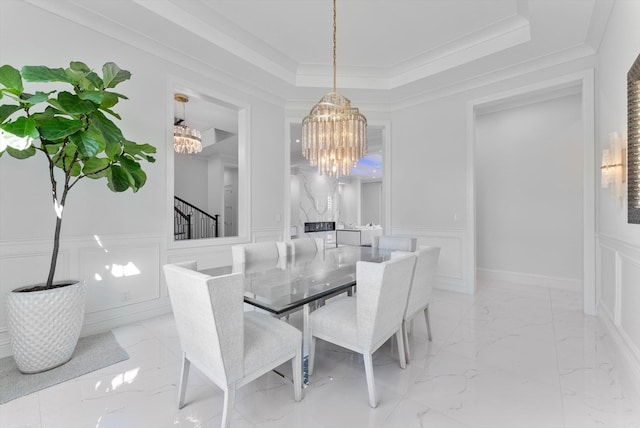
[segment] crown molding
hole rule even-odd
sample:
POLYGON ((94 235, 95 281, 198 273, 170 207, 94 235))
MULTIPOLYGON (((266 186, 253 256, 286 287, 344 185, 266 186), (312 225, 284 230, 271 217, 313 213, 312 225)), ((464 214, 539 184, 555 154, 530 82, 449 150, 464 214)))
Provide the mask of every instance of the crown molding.
MULTIPOLYGON (((184 28, 186 19, 195 13, 219 27, 212 29, 212 25, 199 21, 198 28, 191 31, 212 45, 212 51, 206 57, 160 40, 149 37, 130 24, 126 25, 84 1, 23 0, 27 3, 184 68, 239 92, 277 106, 295 110, 307 111, 315 99, 313 88, 329 88, 331 68, 314 66, 299 66, 294 73, 291 59, 256 41, 212 11, 211 6, 201 1, 187 2, 187 11, 175 0, 133 0, 121 3, 133 8, 142 7, 184 28), (242 75, 233 72, 249 62, 242 75), (263 71, 251 67, 257 63, 264 67, 263 71), (279 61, 269 60, 272 55, 279 61)), ((526 42, 531 38, 526 0, 519 0, 517 15, 457 40, 440 49, 431 51, 388 69, 345 67, 338 77, 339 88, 352 89, 363 97, 354 97, 355 103, 363 111, 388 112, 495 83, 566 63, 587 59, 596 53, 590 45, 584 44, 471 77, 467 79, 433 85, 433 79, 425 78, 468 62, 526 42)), ((593 21, 589 32, 591 41, 596 44, 605 28, 613 0, 604 0, 593 13, 605 16, 593 21)), ((114 7, 107 3, 105 8, 114 7)))
POLYGON ((210 4, 197 1, 155 0, 131 0, 135 3, 155 14, 181 27, 196 36, 216 45, 233 55, 257 67, 289 84, 294 84, 296 79, 295 72, 296 62, 248 32, 243 30, 215 12, 210 4))
POLYGON ((77 0, 65 1, 37 0, 23 0, 24 2, 111 38, 129 46, 136 48, 181 67, 188 69, 209 79, 213 79, 230 88, 247 95, 256 97, 270 104, 280 106, 284 105, 285 99, 278 92, 265 90, 263 86, 258 86, 252 80, 243 79, 236 74, 217 65, 219 63, 224 64, 224 60, 215 63, 205 62, 202 58, 189 54, 182 50, 151 38, 137 31, 92 10, 90 3, 77 0))
MULTIPOLYGON (((516 15, 449 43, 437 49, 429 51, 391 67, 386 68, 340 67, 339 86, 345 88, 391 90, 446 71, 453 68, 530 41, 531 35, 529 21, 522 16, 516 15)), ((302 64, 298 66, 295 82, 297 87, 322 87, 326 85, 332 72, 332 68, 327 66, 309 65, 302 64)))

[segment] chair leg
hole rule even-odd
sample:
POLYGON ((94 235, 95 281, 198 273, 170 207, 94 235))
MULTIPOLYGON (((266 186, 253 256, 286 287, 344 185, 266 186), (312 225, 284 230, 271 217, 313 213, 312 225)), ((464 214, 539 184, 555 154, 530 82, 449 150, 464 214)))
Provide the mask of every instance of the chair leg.
POLYGON ((396 337, 398 342, 398 350, 400 362, 400 367, 403 369, 407 368, 406 367, 405 346, 402 329, 401 327, 396 333, 396 337))
POLYGON ((408 364, 409 361, 410 362, 411 357, 410 356, 410 348, 409 343, 408 330, 407 321, 403 319, 402 327, 402 331, 404 342, 405 352, 405 356, 408 364))
POLYGON ((309 348, 308 370, 309 376, 313 375, 315 359, 316 337, 314 336, 311 337, 311 342, 309 348))
POLYGON ((424 310, 425 319, 427 330, 428 336, 428 340, 431 341, 432 341, 432 336, 430 324, 429 313, 429 307, 428 304, 424 310))
POLYGON ((184 407, 184 401, 186 393, 186 389, 188 381, 190 366, 190 362, 187 358, 183 352, 183 358, 181 371, 181 375, 179 387, 178 398, 178 408, 180 409, 184 407))
POLYGON ((372 358, 372 353, 363 354, 366 375, 369 397, 370 405, 373 409, 377 407, 377 401, 376 396, 374 375, 373 371, 372 358))
POLYGON ((296 356, 292 360, 292 368, 294 384, 294 396, 296 401, 300 401, 302 398, 302 380, 301 382, 302 374, 302 349, 300 348, 296 351, 296 356))
POLYGON ((224 393, 224 401, 223 408, 222 421, 221 428, 229 428, 231 421, 235 398, 236 388, 235 384, 233 384, 228 386, 224 393))

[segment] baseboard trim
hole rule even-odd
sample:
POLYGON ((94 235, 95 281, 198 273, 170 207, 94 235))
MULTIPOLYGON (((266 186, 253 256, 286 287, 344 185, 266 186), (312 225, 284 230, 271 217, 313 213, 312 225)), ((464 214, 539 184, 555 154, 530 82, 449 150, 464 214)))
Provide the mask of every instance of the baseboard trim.
POLYGON ((434 287, 441 290, 456 292, 467 294, 473 294, 474 292, 473 288, 466 284, 463 279, 450 276, 440 275, 436 275, 434 287))
POLYGON ((582 292, 583 286, 583 281, 578 279, 555 277, 540 275, 516 272, 487 269, 477 269, 477 278, 480 282, 485 281, 489 282, 493 281, 506 282, 523 285, 547 288, 570 291, 582 292))
POLYGON ((637 392, 640 393, 640 351, 633 344, 624 331, 617 327, 613 321, 610 312, 602 305, 598 305, 598 316, 605 326, 613 342, 622 358, 619 359, 630 375, 631 381, 637 392))

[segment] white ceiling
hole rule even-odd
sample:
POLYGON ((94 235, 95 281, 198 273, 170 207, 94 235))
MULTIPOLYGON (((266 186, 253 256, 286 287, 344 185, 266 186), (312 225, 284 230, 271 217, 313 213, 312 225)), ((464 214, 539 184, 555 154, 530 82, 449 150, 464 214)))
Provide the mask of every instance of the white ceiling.
MULTIPOLYGON (((354 101, 396 103, 415 95, 496 73, 517 72, 593 55, 599 44, 614 0, 337 0, 338 89, 354 101)), ((286 103, 319 99, 332 86, 332 0, 90 0, 24 0, 161 56, 176 59, 195 70, 205 73, 214 70, 243 81, 262 93, 286 103)))
MULTIPOLYGON (((591 59, 599 47, 614 0, 337 0, 337 88, 366 114, 367 110, 397 108, 420 98, 426 98, 460 85, 480 85, 487 81, 510 77, 569 61, 591 59)), ((281 103, 292 109, 307 110, 332 87, 332 0, 90 0, 22 0, 167 59, 205 75, 215 74, 220 79, 271 102, 281 103)), ((193 99, 187 107, 188 122, 203 128, 215 127, 233 133, 223 119, 207 122, 212 113, 206 109, 207 104, 216 101, 193 99)))

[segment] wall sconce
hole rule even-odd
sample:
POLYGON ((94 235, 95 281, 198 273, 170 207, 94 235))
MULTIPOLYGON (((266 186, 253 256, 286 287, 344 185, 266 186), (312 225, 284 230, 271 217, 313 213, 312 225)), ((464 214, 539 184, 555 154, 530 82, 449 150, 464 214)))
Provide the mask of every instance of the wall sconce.
POLYGON ((613 196, 621 201, 624 199, 624 183, 626 183, 626 163, 627 159, 626 152, 626 138, 615 132, 609 133, 609 148, 602 150, 601 179, 601 187, 606 188, 611 187, 613 196))

